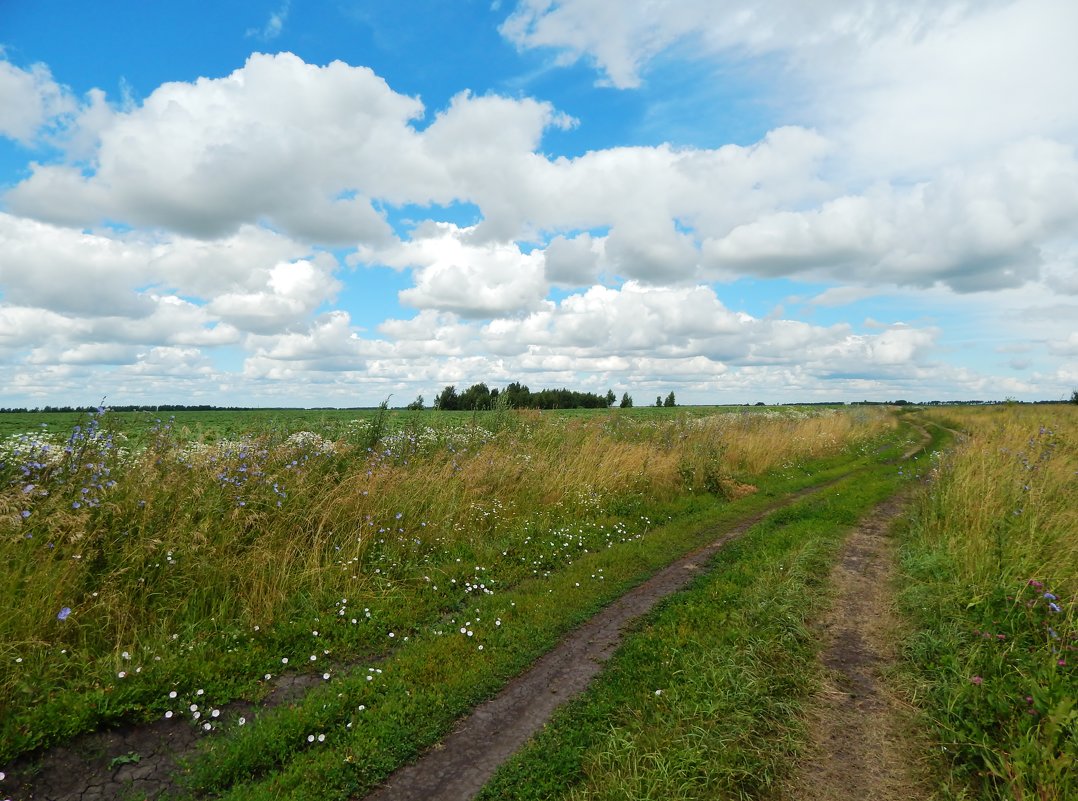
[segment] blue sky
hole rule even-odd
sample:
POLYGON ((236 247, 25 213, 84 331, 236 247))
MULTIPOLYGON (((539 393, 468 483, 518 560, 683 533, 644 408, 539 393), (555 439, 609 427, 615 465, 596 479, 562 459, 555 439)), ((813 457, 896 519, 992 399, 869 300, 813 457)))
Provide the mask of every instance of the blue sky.
POLYGON ((1067 32, 1078 29, 1078 8, 1066 0, 838 2, 676 0, 629 5, 611 0, 293 2, 135 3, 5 3, 0 14, 0 405, 167 402, 287 405, 355 405, 433 396, 446 384, 561 386, 649 398, 673 390, 682 403, 888 399, 1060 399, 1078 387, 1078 110, 1070 83, 1078 62, 1067 32))

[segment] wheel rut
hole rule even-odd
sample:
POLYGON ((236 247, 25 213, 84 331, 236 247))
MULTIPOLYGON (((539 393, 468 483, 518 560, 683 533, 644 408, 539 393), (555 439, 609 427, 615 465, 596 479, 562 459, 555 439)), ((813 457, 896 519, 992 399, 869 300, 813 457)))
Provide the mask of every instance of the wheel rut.
POLYGON ((659 601, 688 586, 716 552, 769 515, 809 495, 821 492, 842 479, 836 479, 792 494, 722 532, 716 539, 671 563, 589 619, 490 700, 480 705, 446 738, 417 761, 398 770, 380 787, 362 801, 465 801, 474 797, 501 766, 549 721, 556 709, 584 691, 620 644, 628 626, 652 609, 659 601))
POLYGON ((894 610, 895 544, 891 536, 893 525, 906 506, 906 496, 898 495, 879 505, 847 538, 829 579, 836 595, 833 605, 815 624, 823 646, 820 656, 825 681, 813 700, 808 718, 810 745, 806 756, 780 797, 800 801, 859 801, 866 798, 882 801, 911 801, 929 797, 914 757, 919 747, 912 741, 909 711, 889 688, 885 672, 895 664, 899 624, 894 610))

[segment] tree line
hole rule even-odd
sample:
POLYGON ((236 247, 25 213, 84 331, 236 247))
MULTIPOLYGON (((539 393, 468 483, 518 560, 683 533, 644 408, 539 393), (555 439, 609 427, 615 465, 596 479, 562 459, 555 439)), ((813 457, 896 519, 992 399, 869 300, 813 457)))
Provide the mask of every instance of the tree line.
MULTIPOLYGON (((486 383, 475 384, 460 392, 452 385, 444 387, 434 399, 433 409, 449 411, 468 411, 501 408, 540 409, 609 408, 619 401, 611 388, 605 395, 576 391, 566 388, 531 391, 529 387, 518 382, 513 382, 503 389, 489 388, 486 383)), ((425 409, 425 399, 421 395, 406 408, 414 410, 425 409)), ((657 406, 672 406, 677 405, 672 391, 664 401, 658 397, 657 406)), ((633 407, 633 398, 625 392, 618 405, 622 408, 633 407)))

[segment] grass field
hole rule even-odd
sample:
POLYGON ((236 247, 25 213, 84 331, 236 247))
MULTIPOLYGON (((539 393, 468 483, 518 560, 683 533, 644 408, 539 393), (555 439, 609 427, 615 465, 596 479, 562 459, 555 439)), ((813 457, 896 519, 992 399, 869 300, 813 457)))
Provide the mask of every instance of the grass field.
POLYGON ((495 780, 484 797, 617 798, 766 797, 803 745, 802 705, 817 679, 806 621, 826 601, 826 572, 844 532, 869 505, 923 474, 929 479, 903 532, 903 608, 914 634, 895 682, 906 698, 922 707, 941 749, 940 797, 1063 799, 1074 790, 1075 711, 1071 651, 1074 647, 1076 408, 945 409, 916 415, 936 437, 916 468, 894 464, 916 436, 901 415, 885 409, 641 409, 580 413, 345 413, 312 417, 136 419, 84 416, 68 432, 6 438, 0 499, 0 580, 20 601, 0 610, 0 767, 16 756, 117 721, 186 718, 204 737, 184 776, 191 793, 234 798, 346 798, 363 792, 442 737, 461 714, 497 690, 581 621, 715 530, 801 488, 846 476, 845 483, 772 516, 718 556, 709 575, 650 617, 595 685, 495 780), (311 690, 291 703, 252 714, 234 702, 263 699, 285 677, 305 676, 311 690), (970 433, 945 449, 946 427, 970 433))
POLYGON ((1035 407, 1012 405, 983 409, 947 409, 925 414, 928 420, 964 433, 954 448, 937 456, 932 483, 922 496, 904 539, 905 588, 902 605, 917 633, 906 649, 908 695, 924 708, 948 765, 940 795, 959 798, 1064 800, 1078 797, 1078 707, 1078 630, 1075 611, 1078 600, 1078 406, 1068 405, 1035 407))

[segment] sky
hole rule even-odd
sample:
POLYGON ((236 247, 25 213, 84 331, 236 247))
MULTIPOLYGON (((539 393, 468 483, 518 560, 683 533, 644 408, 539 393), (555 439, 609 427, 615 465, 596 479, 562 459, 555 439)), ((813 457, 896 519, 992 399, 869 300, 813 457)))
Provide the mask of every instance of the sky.
POLYGON ((273 406, 403 406, 422 394, 429 405, 442 387, 525 385, 631 395, 638 406, 673 391, 681 404, 887 400, 1061 400, 1078 387, 1078 148, 1078 4, 1070 0, 506 0, 219 0, 211 3, 0 0, 0 406, 170 403, 273 406))

